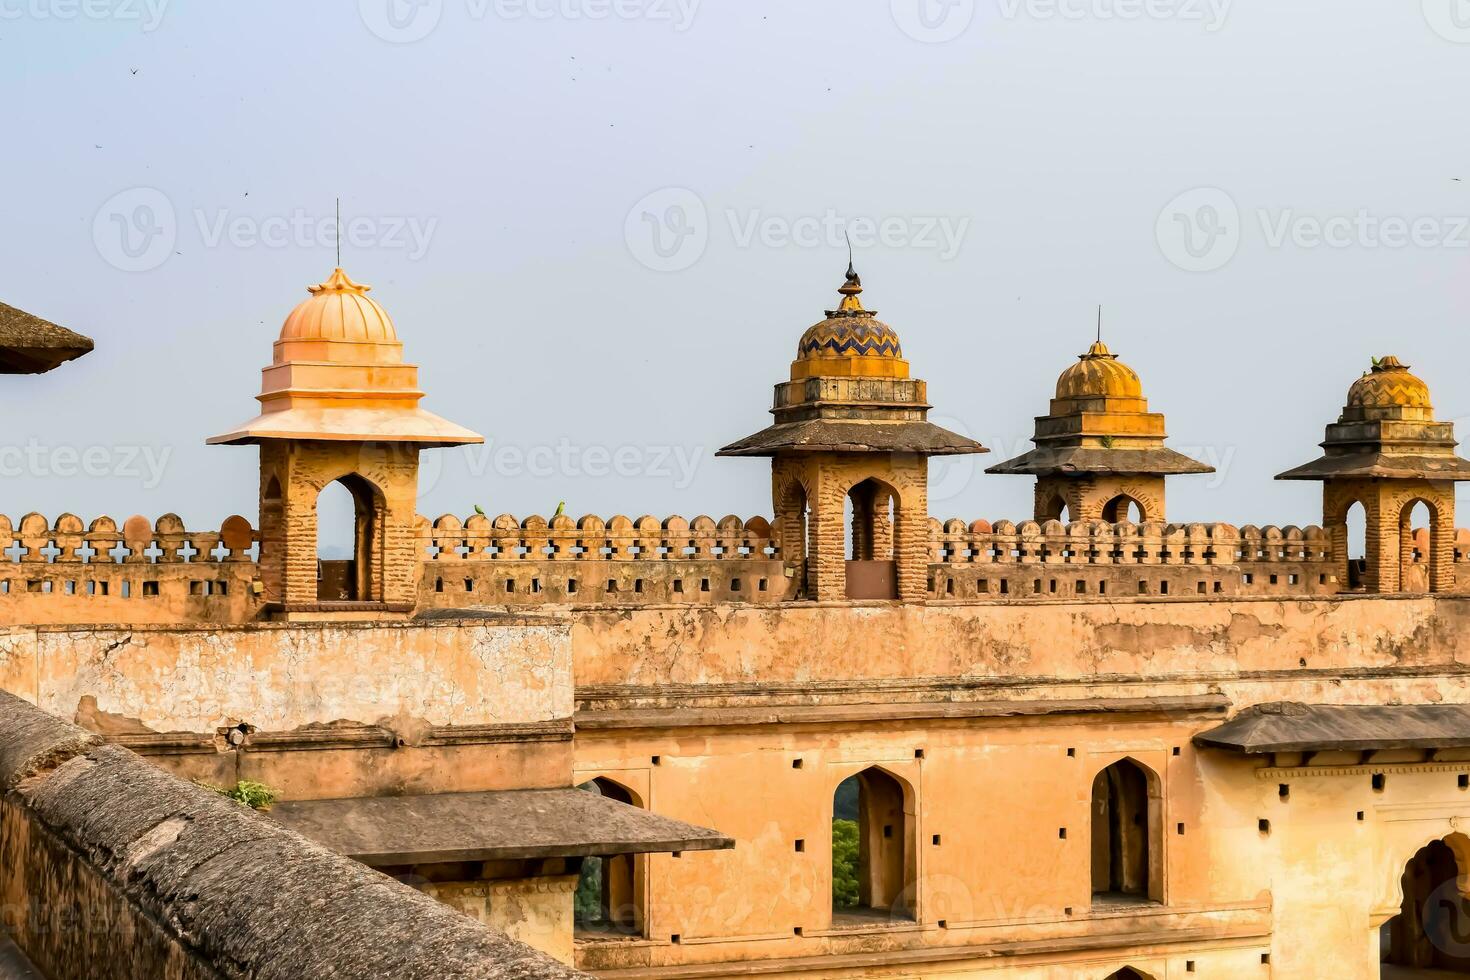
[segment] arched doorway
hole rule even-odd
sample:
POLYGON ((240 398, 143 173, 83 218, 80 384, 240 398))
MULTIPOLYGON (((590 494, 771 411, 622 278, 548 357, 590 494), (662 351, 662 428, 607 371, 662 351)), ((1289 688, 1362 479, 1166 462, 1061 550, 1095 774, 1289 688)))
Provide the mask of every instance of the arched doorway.
POLYGON ((1470 974, 1470 904, 1461 894, 1458 883, 1460 868, 1455 851, 1444 841, 1434 841, 1418 851, 1405 868, 1401 881, 1403 898, 1400 913, 1383 926, 1380 936, 1381 977, 1385 980, 1404 980, 1470 974))
POLYGON ((1093 781, 1091 815, 1091 863, 1092 889, 1095 902, 1162 901, 1160 792, 1157 775, 1131 759, 1122 759, 1099 772, 1093 781))
POLYGON ((1148 517, 1139 501, 1127 494, 1120 494, 1107 502, 1102 509, 1102 521, 1113 524, 1125 522, 1136 524, 1143 523, 1148 517))
POLYGON ((911 881, 913 872, 911 804, 907 788, 898 778, 875 766, 844 780, 834 792, 832 849, 833 917, 875 918, 911 918, 913 914, 911 881))
POLYGON ((1407 593, 1426 593, 1431 591, 1431 579, 1432 559, 1437 543, 1434 539, 1436 519, 1435 508, 1429 503, 1421 498, 1407 502, 1401 510, 1399 521, 1400 564, 1399 591, 1407 593))
POLYGON ((1126 967, 1106 976, 1105 980, 1150 980, 1147 976, 1130 967, 1126 967))
POLYGON ((318 582, 317 597, 319 601, 376 601, 381 599, 381 533, 384 505, 382 494, 363 477, 352 473, 324 487, 317 499, 316 515, 318 546, 318 582))
MULTIPOLYGON (((620 855, 584 857, 574 900, 574 927, 576 932, 590 934, 642 935, 643 925, 642 856, 620 855)), ((631 806, 642 807, 641 801, 630 789, 604 776, 582 784, 578 788, 631 806)))
POLYGON ((1335 562, 1346 569, 1345 587, 1349 590, 1362 590, 1365 586, 1367 567, 1366 551, 1367 545, 1367 513, 1364 504, 1359 501, 1352 501, 1344 512, 1341 528, 1335 529, 1336 538, 1335 548, 1340 549, 1340 554, 1335 555, 1335 562))
POLYGON ((1053 493, 1050 497, 1045 500, 1039 511, 1037 520, 1043 523, 1050 520, 1055 520, 1065 524, 1070 522, 1070 514, 1066 502, 1060 494, 1053 493))
POLYGON ((795 566, 802 586, 802 593, 806 594, 814 585, 809 579, 808 556, 814 552, 810 538, 810 518, 808 496, 804 486, 794 478, 785 487, 779 499, 777 515, 781 522, 780 544, 783 563, 788 566, 795 566))
POLYGON ((898 497, 893 488, 871 477, 855 485, 849 491, 845 507, 847 548, 846 579, 846 595, 852 599, 897 599, 898 591, 895 539, 898 532, 898 497))

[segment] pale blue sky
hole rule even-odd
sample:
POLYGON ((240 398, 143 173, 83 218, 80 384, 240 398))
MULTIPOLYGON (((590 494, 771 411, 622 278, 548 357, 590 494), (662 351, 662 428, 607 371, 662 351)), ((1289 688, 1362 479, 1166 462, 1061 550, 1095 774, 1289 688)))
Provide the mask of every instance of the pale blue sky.
MULTIPOLYGON (((859 230, 889 219, 887 242, 860 242, 867 301, 896 328, 941 420, 997 449, 982 466, 1021 450, 1058 374, 1090 342, 1095 304, 1106 304, 1106 340, 1140 373, 1155 408, 1167 413, 1173 446, 1225 466, 1222 479, 1182 478, 1171 485, 1171 518, 1286 523, 1319 520, 1318 489, 1269 477, 1308 458, 1371 354, 1396 353, 1428 379, 1443 417, 1470 416, 1470 127, 1470 5, 1460 0, 1303 0, 1285 4, 1172 0, 618 0, 324 0, 239 3, 139 0, 1 0, 0 299, 94 336, 97 352, 51 375, 0 383, 2 512, 179 513, 193 526, 255 511, 255 451, 202 444, 248 416, 281 319, 334 264, 326 223, 336 194, 359 229, 343 263, 392 312, 434 411, 492 437, 494 450, 444 453, 426 476, 423 512, 547 512, 564 498, 571 513, 768 513, 767 465, 710 458, 717 447, 760 428, 801 333, 832 304, 847 256, 830 241, 840 220, 859 230), (1374 245, 1417 220, 1420 245, 1374 245), (1331 224, 1342 246, 1314 242, 1314 221, 1331 224), (1197 220, 1194 255, 1183 249, 1181 217, 1197 220)), ((1028 480, 978 475, 936 470, 935 515, 1019 519, 1031 506, 1028 480)))

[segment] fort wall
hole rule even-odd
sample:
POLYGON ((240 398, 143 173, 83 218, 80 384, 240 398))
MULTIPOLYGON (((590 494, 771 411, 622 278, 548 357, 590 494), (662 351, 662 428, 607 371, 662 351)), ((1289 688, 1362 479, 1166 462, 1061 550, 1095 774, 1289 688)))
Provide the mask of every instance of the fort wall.
POLYGON ((0 883, 4 930, 41 974, 54 980, 130 980, 139 976, 181 980, 336 978, 382 976, 536 980, 565 980, 582 975, 377 872, 319 847, 213 792, 174 778, 123 750, 0 691, 0 883))

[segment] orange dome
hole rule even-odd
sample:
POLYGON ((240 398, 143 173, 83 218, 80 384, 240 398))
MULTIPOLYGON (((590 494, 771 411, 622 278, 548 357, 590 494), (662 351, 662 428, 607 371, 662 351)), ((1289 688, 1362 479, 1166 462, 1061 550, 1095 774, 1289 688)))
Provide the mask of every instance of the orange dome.
POLYGON ((1057 381, 1056 395, 1057 399, 1107 397, 1142 398, 1141 380, 1135 371, 1118 360, 1102 342, 1098 341, 1073 365, 1063 372, 1057 381))
POLYGON ((1403 408, 1428 409, 1432 408, 1429 387, 1394 356, 1387 356, 1379 360, 1375 360, 1372 369, 1353 384, 1349 391, 1347 404, 1351 408, 1403 408))
POLYGON ((281 341, 300 340, 327 340, 356 342, 387 343, 397 342, 396 331, 391 319, 382 306, 365 294, 373 287, 354 282, 341 268, 336 268, 328 281, 307 288, 311 296, 296 306, 286 319, 280 335, 281 341))
POLYGON ((842 299, 837 310, 828 310, 825 319, 806 330, 798 342, 797 358, 792 365, 792 380, 814 376, 908 378, 908 370, 898 335, 890 326, 877 319, 875 313, 864 308, 859 297, 863 290, 860 278, 850 263, 844 285, 839 289, 842 299))

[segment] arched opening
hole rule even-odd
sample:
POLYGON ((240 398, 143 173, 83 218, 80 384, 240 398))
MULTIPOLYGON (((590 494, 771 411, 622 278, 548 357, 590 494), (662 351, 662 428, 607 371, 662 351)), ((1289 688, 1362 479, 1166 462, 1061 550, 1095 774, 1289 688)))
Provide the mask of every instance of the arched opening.
POLYGON ((1041 522, 1055 520, 1065 524, 1070 523, 1070 513, 1065 501, 1060 494, 1053 494, 1044 502, 1037 519, 1041 522))
POLYGON ((1113 524, 1125 522, 1136 524, 1142 523, 1148 518, 1140 502, 1128 494, 1119 494, 1104 505, 1102 509, 1102 520, 1113 524))
POLYGON ((1434 528, 1436 515, 1434 507, 1422 498, 1407 502, 1401 511, 1399 525, 1400 565, 1399 591, 1407 593, 1426 593, 1431 591, 1432 556, 1438 543, 1434 540, 1434 528))
POLYGON ((1160 806, 1157 776, 1131 759, 1122 759, 1098 773, 1092 785, 1091 832, 1092 889, 1095 902, 1162 901, 1160 806))
POLYGON ((908 812, 908 800, 904 785, 890 774, 874 766, 841 782, 834 793, 832 848, 832 886, 834 919, 911 918, 911 822, 908 812))
POLYGON ((777 514, 782 524, 780 544, 783 562, 789 566, 796 566, 803 591, 807 591, 808 557, 813 553, 808 496, 801 483, 793 479, 785 487, 780 497, 777 514))
MULTIPOLYGON (((642 935, 643 922, 642 857, 628 854, 584 857, 574 899, 574 928, 577 933, 593 934, 642 935)), ((577 788, 632 806, 641 807, 641 802, 631 790, 605 777, 600 777, 582 784, 577 788)))
POLYGON ((1459 865, 1455 852, 1443 841, 1434 841, 1421 849, 1407 865, 1401 880, 1403 898, 1400 913, 1384 925, 1380 933, 1381 977, 1385 980, 1408 980, 1412 978, 1470 974, 1470 905, 1461 894, 1458 885, 1459 865))
POLYGON ((1108 975, 1104 980, 1150 980, 1147 976, 1130 967, 1126 967, 1108 975))
POLYGON ((319 601, 372 601, 378 598, 382 520, 384 507, 381 495, 370 482, 353 473, 325 486, 317 498, 318 580, 317 596, 319 601))
POLYGON ((1367 533, 1367 510, 1361 502, 1353 501, 1344 513, 1342 529, 1338 532, 1341 536, 1341 554, 1338 560, 1346 565, 1346 587, 1350 590, 1364 589, 1367 569, 1366 551, 1367 533))
POLYGON ((896 491, 871 477, 850 488, 845 506, 845 534, 847 542, 846 595, 853 599, 896 599, 898 595, 897 569, 895 557, 895 536, 898 518, 898 501, 896 491))

